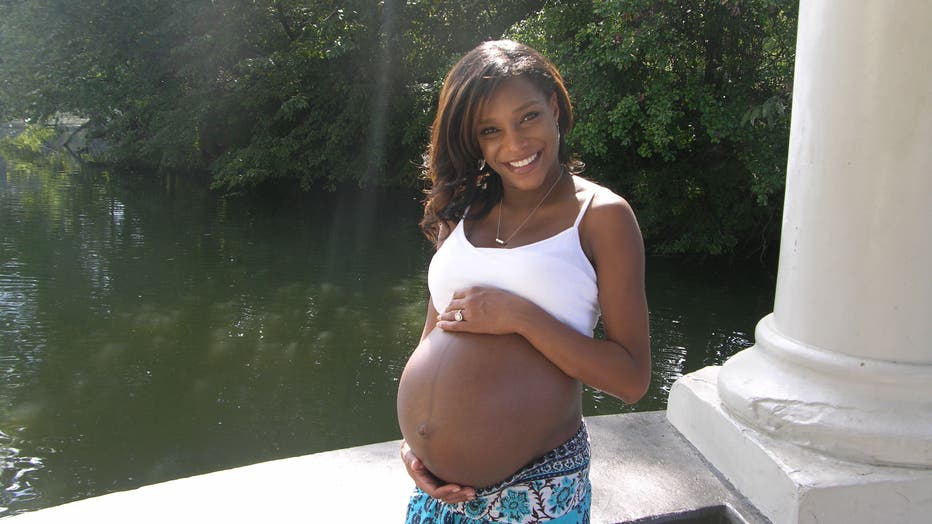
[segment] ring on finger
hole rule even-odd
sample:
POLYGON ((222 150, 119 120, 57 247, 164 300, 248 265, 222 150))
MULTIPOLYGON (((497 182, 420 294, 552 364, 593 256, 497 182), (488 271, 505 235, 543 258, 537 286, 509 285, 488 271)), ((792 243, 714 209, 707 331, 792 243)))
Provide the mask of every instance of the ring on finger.
POLYGON ((463 311, 464 310, 460 309, 454 312, 454 319, 455 321, 460 322, 464 321, 463 311))

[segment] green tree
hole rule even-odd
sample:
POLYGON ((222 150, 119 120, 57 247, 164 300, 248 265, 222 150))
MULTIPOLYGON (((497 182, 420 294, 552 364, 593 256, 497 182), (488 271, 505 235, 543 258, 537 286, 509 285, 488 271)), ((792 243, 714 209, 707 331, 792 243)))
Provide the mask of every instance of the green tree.
POLYGON ((341 182, 415 185, 417 160, 426 138, 426 129, 441 74, 453 58, 486 37, 495 37, 540 6, 541 2, 513 2, 503 6, 478 1, 424 0, 371 2, 367 0, 153 0, 145 3, 126 0, 0 0, 0 117, 25 117, 43 123, 64 112, 85 117, 110 146, 106 161, 152 168, 212 172, 216 187, 226 191, 246 191, 269 182, 334 185, 341 182))
POLYGON ((764 251, 778 231, 788 131, 796 5, 789 0, 627 0, 490 2, 481 0, 149 0, 0 0, 0 119, 23 118, 46 124, 64 113, 84 117, 109 146, 102 160, 132 166, 211 174, 216 189, 244 193, 266 184, 297 185, 306 189, 344 184, 418 186, 418 167, 444 74, 463 53, 483 40, 508 34, 541 50, 560 66, 575 100, 578 126, 569 140, 589 166, 588 175, 620 191, 635 205, 652 251, 665 253, 742 254, 764 251))
POLYGON ((663 253, 748 254, 763 251, 778 233, 788 136, 797 3, 772 0, 605 0, 588 2, 551 2, 536 16, 516 25, 512 34, 551 55, 565 76, 576 105, 578 123, 570 142, 589 165, 588 174, 621 191, 635 206, 652 250, 663 253))
POLYGON ((171 100, 183 100, 183 84, 176 76, 171 54, 173 43, 183 39, 177 21, 180 2, 161 0, 147 2, 32 0, 5 3, 0 30, 0 110, 5 118, 24 117, 37 122, 48 122, 61 112, 89 118, 91 125, 106 133, 114 158, 138 157, 138 162, 147 163, 171 150, 175 156, 190 157, 190 147, 183 138, 191 135, 184 126, 171 133, 159 133, 158 116, 171 107, 167 102, 171 100), (165 140, 167 147, 153 148, 153 138, 165 140))
POLYGON ((297 36, 265 60, 239 63, 237 88, 245 91, 232 98, 238 105, 248 100, 257 125, 247 133, 249 144, 233 146, 211 166, 218 186, 231 191, 276 177, 299 180, 305 189, 317 180, 331 186, 345 181, 366 185, 417 185, 419 155, 426 142, 442 76, 456 58, 483 39, 500 37, 506 29, 541 6, 542 2, 511 2, 504 6, 479 1, 411 0, 407 2, 359 2, 352 10, 345 7, 328 10, 300 8, 305 17, 292 16, 292 32, 297 36))

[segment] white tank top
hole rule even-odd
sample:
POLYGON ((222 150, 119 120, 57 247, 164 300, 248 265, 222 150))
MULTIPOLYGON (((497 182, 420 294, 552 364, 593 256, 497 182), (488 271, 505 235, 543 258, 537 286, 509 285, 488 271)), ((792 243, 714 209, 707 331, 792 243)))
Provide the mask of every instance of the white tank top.
POLYGON ((456 290, 477 285, 499 288, 523 297, 533 302, 559 320, 587 336, 591 336, 600 315, 596 271, 581 248, 578 227, 594 195, 592 192, 584 203, 572 227, 550 237, 533 243, 512 248, 486 248, 473 246, 466 237, 462 219, 432 257, 428 273, 428 285, 434 306, 439 313, 445 310, 456 290))

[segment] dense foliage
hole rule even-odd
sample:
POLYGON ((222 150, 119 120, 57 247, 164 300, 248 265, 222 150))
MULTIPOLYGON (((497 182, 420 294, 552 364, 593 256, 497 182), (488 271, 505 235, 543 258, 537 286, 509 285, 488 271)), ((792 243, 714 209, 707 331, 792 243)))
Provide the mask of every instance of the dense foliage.
POLYGON ((589 167, 587 174, 624 194, 634 205, 654 251, 710 254, 759 252, 778 232, 788 130, 796 7, 792 0, 639 0, 490 2, 475 0, 345 0, 0 0, 0 121, 17 118, 46 123, 65 113, 89 118, 88 127, 107 140, 106 161, 152 168, 211 173, 218 190, 245 192, 268 183, 296 183, 306 189, 343 183, 417 186, 418 164, 442 76, 456 58, 481 40, 508 35, 541 49, 563 70, 576 106, 579 125, 569 140, 589 167))
POLYGON ((793 3, 771 0, 607 0, 599 2, 552 2, 537 16, 517 25, 516 37, 537 47, 557 61, 571 85, 579 121, 572 143, 594 173, 634 201, 643 228, 658 239, 660 251, 720 253, 763 249, 778 229, 788 140, 796 11, 793 3))

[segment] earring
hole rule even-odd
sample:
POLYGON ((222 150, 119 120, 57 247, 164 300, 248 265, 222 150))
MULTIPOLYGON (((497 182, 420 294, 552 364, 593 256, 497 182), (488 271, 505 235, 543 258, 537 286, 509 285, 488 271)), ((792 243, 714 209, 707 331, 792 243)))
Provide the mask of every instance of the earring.
POLYGON ((480 159, 477 164, 478 169, 479 173, 476 179, 476 186, 482 190, 485 190, 487 187, 487 179, 489 175, 489 172, 484 172, 486 167, 486 163, 484 159, 480 159))
POLYGON ((477 176, 476 181, 476 185, 479 189, 483 190, 487 189, 487 180, 491 173, 481 173, 477 176))

